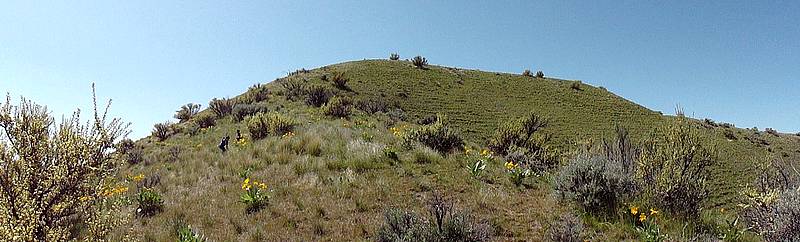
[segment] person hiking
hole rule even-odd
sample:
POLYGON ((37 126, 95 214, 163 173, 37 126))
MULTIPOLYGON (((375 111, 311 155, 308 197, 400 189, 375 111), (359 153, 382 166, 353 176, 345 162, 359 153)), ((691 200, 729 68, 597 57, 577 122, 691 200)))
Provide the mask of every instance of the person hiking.
POLYGON ((228 141, 229 143, 230 136, 225 136, 221 141, 218 147, 223 153, 227 151, 228 141))

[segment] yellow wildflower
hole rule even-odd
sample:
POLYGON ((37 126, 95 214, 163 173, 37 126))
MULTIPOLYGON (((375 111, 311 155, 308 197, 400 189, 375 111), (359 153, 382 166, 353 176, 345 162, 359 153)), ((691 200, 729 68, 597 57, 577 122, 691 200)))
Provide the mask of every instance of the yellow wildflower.
POLYGON ((91 197, 87 196, 82 196, 78 199, 83 202, 90 200, 91 200, 91 197))
POLYGON ((142 181, 144 179, 144 175, 140 173, 139 175, 133 177, 132 179, 136 182, 142 181))
POLYGON ((248 178, 247 178, 243 181, 242 185, 242 189, 245 190, 249 190, 251 187, 250 183, 250 179, 248 178))
POLYGON ((650 215, 655 215, 659 213, 659 211, 657 210, 655 210, 651 208, 650 211, 650 215))
POLYGON ((260 189, 265 190, 267 189, 267 185, 264 183, 259 183, 258 186, 260 189))
POLYGON ((505 165, 506 169, 511 170, 512 170, 518 167, 519 166, 511 161, 509 161, 505 163, 505 165))
POLYGON ((636 206, 632 206, 630 209, 631 214, 635 215, 638 214, 638 207, 636 206))
POLYGON ((481 155, 485 156, 489 154, 489 151, 485 149, 481 151, 481 155))
POLYGON ((647 218, 645 214, 643 213, 642 212, 639 216, 639 220, 640 222, 644 222, 647 218))
POLYGON ((720 208, 720 213, 724 213, 725 211, 725 209, 724 208, 720 208))
POLYGON ((465 154, 470 154, 471 150, 470 149, 466 149, 465 152, 465 154))

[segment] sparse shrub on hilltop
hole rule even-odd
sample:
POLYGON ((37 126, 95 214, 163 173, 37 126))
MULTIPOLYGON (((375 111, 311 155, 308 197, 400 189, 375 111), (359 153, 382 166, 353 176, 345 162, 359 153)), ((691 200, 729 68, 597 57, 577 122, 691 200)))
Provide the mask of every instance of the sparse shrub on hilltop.
POLYGON ((237 103, 244 104, 251 104, 267 100, 269 98, 270 92, 266 85, 258 84, 254 84, 256 85, 251 86, 245 94, 238 98, 237 103))
POLYGON ((391 60, 395 61, 400 59, 400 58, 399 54, 395 53, 391 53, 393 54, 390 54, 389 60, 391 60))
POLYGON ((522 76, 529 77, 533 77, 533 76, 532 72, 528 69, 526 69, 522 72, 522 76))
POLYGON ((703 142, 698 129, 688 119, 680 118, 678 120, 658 128, 644 144, 639 164, 637 170, 637 175, 642 181, 644 195, 658 206, 669 210, 675 214, 687 217, 697 216, 710 197, 709 181, 711 173, 710 167, 717 162, 717 154, 714 146, 703 142))
POLYGON ((274 111, 267 113, 260 113, 246 118, 247 126, 252 138, 255 139, 260 139, 269 135, 273 135, 277 136, 285 134, 292 131, 296 125, 296 122, 292 119, 284 115, 274 111))
POLYGON ((538 173, 554 168, 558 165, 558 156, 549 145, 549 136, 540 134, 540 130, 546 127, 548 122, 534 113, 529 113, 528 115, 520 119, 501 125, 497 130, 495 134, 489 141, 488 147, 493 151, 498 154, 505 157, 517 165, 522 165, 538 173))
POLYGON ((307 88, 306 92, 307 96, 306 95, 305 103, 310 106, 316 107, 320 107, 328 102, 331 97, 333 93, 330 89, 324 86, 320 85, 312 85, 307 88))
POLYGON ((411 61, 414 66, 421 69, 425 69, 425 67, 428 63, 427 64, 427 59, 421 56, 415 56, 411 61))
POLYGON ((366 99, 360 99, 356 101, 355 106, 358 109, 366 113, 373 114, 378 112, 382 112, 386 113, 389 107, 389 105, 384 101, 380 99, 374 98, 368 98, 366 99))
POLYGON ((535 75, 536 78, 543 78, 545 77, 543 72, 541 71, 537 71, 535 75))
POLYGON ((779 136, 779 133, 774 129, 770 128, 766 128, 765 131, 765 132, 774 136, 779 136))
POLYGON ((174 134, 174 130, 171 122, 166 122, 162 123, 159 123, 155 124, 151 134, 154 137, 159 141, 162 141, 174 134))
POLYGON ((439 115, 436 122, 429 125, 424 125, 410 131, 404 138, 404 143, 409 144, 412 142, 418 142, 439 152, 445 154, 451 151, 463 148, 464 144, 463 138, 452 128, 445 124, 446 120, 445 115, 439 115))
POLYGON ((581 91, 582 90, 581 86, 582 88, 582 83, 579 81, 572 81, 570 85, 570 88, 577 91, 581 91))
POLYGON ((347 85, 349 79, 344 76, 344 72, 335 72, 330 79, 330 80, 335 87, 341 90, 350 90, 350 89, 347 85))
POLYGON ((247 117, 253 115, 257 113, 268 112, 268 108, 266 106, 257 104, 237 104, 234 108, 232 113, 235 121, 241 121, 245 119, 247 117))
POLYGON ((306 89, 304 83, 298 80, 294 79, 286 79, 280 82, 280 83, 283 88, 284 94, 287 100, 294 101, 299 100, 305 93, 306 89))
MULTIPOLYGON (((107 108, 100 113, 94 111, 89 123, 83 124, 77 113, 57 124, 46 108, 23 98, 19 105, 12 105, 10 95, 5 102, 0 108, 0 186, 0 239, 16 241, 62 241, 77 240, 102 241, 117 226, 121 225, 121 217, 112 217, 107 214, 124 214, 120 195, 127 193, 127 186, 114 182, 115 160, 111 150, 119 137, 124 137, 126 126, 118 119, 106 120, 107 108)), ((96 99, 92 96, 95 104, 93 110, 97 110, 96 99)))
POLYGON ((557 220, 552 223, 546 231, 545 235, 547 240, 554 242, 583 242, 584 240, 583 232, 584 228, 583 222, 577 216, 570 214, 562 214, 557 220))
POLYGON ((180 110, 176 111, 174 118, 178 119, 181 123, 187 121, 193 117, 199 112, 201 105, 199 104, 188 103, 180 108, 180 110))
POLYGON ((235 105, 235 101, 232 99, 223 98, 219 99, 215 98, 210 101, 209 105, 209 109, 215 114, 216 114, 218 118, 222 118, 228 115, 232 112, 233 106, 235 105))
POLYGON ((205 112, 197 115, 195 117, 193 121, 199 128, 207 128, 215 125, 216 121, 216 119, 215 114, 205 112))
POLYGON ((323 114, 334 117, 347 117, 351 114, 352 104, 352 100, 348 97, 337 97, 339 96, 333 98, 326 104, 322 107, 323 114))

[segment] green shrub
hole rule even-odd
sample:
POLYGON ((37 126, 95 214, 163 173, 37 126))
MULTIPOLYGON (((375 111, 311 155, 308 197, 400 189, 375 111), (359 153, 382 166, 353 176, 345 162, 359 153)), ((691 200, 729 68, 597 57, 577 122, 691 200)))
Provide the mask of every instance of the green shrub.
POLYGON ((296 122, 292 119, 282 114, 273 111, 268 113, 261 113, 251 116, 246 119, 248 129, 253 139, 260 139, 269 135, 273 135, 277 136, 285 134, 292 131, 296 125, 296 122))
POLYGON ((380 99, 374 98, 370 98, 366 99, 360 99, 356 101, 355 106, 358 109, 366 113, 373 114, 378 112, 382 112, 386 113, 389 105, 384 101, 380 99))
POLYGON ((404 143, 409 144, 412 142, 418 142, 441 153, 449 153, 450 151, 462 149, 464 145, 464 140, 456 131, 445 124, 444 116, 440 115, 435 123, 419 127, 410 131, 404 138, 404 143))
POLYGON ((509 160, 513 161, 517 164, 531 169, 537 173, 542 173, 556 167, 559 161, 558 156, 549 145, 549 136, 543 135, 539 131, 547 126, 547 122, 536 114, 532 113, 523 118, 501 125, 497 130, 495 134, 489 141, 488 148, 509 160))
POLYGON ((201 113, 195 116, 194 120, 192 121, 200 128, 207 128, 215 125, 216 123, 216 119, 215 114, 214 114, 206 112, 205 113, 201 113))
POLYGON ((305 102, 308 106, 319 107, 327 103, 333 94, 333 92, 324 86, 318 85, 310 85, 306 91, 307 94, 305 102))
POLYGON ((390 54, 389 60, 391 60, 395 61, 400 59, 400 58, 399 54, 395 53, 391 53, 393 54, 390 54))
POLYGON ((101 241, 117 226, 122 225, 113 217, 105 216, 109 214, 124 214, 116 197, 102 196, 105 185, 113 182, 116 162, 111 151, 116 140, 127 132, 119 119, 106 120, 107 109, 100 113, 94 111, 89 123, 84 125, 77 113, 57 125, 47 109, 23 98, 19 105, 12 105, 9 94, 0 108, 0 196, 0 239, 19 241, 63 241, 76 240, 101 241), (90 231, 78 237, 73 231, 90 231), (74 212, 80 212, 81 217, 76 220, 74 212))
POLYGON ((138 205, 136 211, 138 215, 145 216, 151 216, 157 214, 163 210, 163 203, 162 196, 153 189, 141 189, 138 194, 136 200, 138 205))
POLYGON ((257 104, 237 104, 234 108, 232 113, 235 121, 241 121, 245 119, 247 117, 255 114, 260 113, 268 112, 268 108, 266 106, 257 104))
POLYGON ((180 110, 176 111, 174 118, 178 119, 181 123, 187 121, 196 115, 200 110, 201 105, 199 104, 188 103, 180 108, 180 110))
POLYGON ((237 103, 244 104, 252 104, 263 101, 267 100, 269 98, 270 92, 266 85, 256 84, 251 86, 248 90, 243 96, 239 97, 239 102, 237 103))
POLYGON ((698 215, 705 202, 709 199, 709 189, 710 167, 716 163, 716 154, 715 147, 704 142, 699 132, 688 119, 681 118, 662 127, 657 128, 650 138, 645 142, 638 167, 637 175, 643 182, 643 190, 647 198, 651 199, 659 207, 664 208, 676 214, 688 217, 698 215))
POLYGON ((467 168, 470 174, 474 177, 478 178, 485 169, 487 164, 487 160, 484 158, 479 158, 475 163, 471 163, 467 165, 467 168))
POLYGON ((578 156, 559 172, 554 182, 554 189, 556 193, 562 199, 577 202, 585 211, 594 213, 599 212, 605 215, 610 215, 614 213, 618 207, 629 199, 636 191, 637 185, 632 173, 626 172, 621 162, 607 159, 601 156, 584 154, 578 156))
POLYGON ((764 163, 768 164, 760 168, 759 173, 752 186, 747 188, 741 193, 749 200, 745 203, 745 210, 741 213, 744 220, 753 231, 763 235, 766 241, 800 241, 800 172, 793 167, 791 163, 779 159, 764 163))
POLYGON ((323 114, 334 117, 348 117, 351 113, 352 100, 348 97, 334 97, 325 105, 322 108, 323 114))
POLYGON ((545 235, 548 241, 559 242, 583 242, 584 240, 583 232, 584 228, 583 222, 578 217, 571 214, 563 214, 552 224, 548 228, 545 235))
POLYGON ((159 141, 162 141, 174 134, 174 130, 171 122, 166 122, 162 123, 159 123, 155 124, 151 134, 154 137, 159 141))
POLYGON ((230 99, 223 98, 219 99, 215 98, 210 101, 209 105, 209 109, 219 118, 225 117, 225 116, 229 115, 232 111, 233 107, 235 104, 234 100, 230 99))
POLYGON ((294 101, 298 100, 304 95, 306 90, 304 83, 298 80, 294 79, 286 79, 280 83, 284 90, 284 94, 287 100, 294 101))
POLYGON ((421 56, 416 56, 411 60, 412 62, 412 64, 418 68, 424 69, 427 64, 427 59, 421 56))
POLYGON ((334 86, 339 89, 342 90, 349 90, 349 88, 347 85, 349 79, 345 77, 343 72, 335 72, 331 78, 330 79, 334 86))

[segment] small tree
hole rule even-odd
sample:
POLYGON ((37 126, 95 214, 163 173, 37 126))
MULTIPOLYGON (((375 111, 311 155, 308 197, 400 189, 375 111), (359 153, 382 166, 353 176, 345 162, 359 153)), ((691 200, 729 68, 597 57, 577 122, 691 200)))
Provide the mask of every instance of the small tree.
POLYGON ((390 54, 390 55, 389 59, 395 61, 400 59, 400 58, 399 54, 395 53, 394 53, 390 54))
POLYGON ((545 77, 543 72, 541 71, 537 71, 535 77, 538 78, 543 78, 545 77))
POLYGON ((225 98, 224 98, 219 99, 215 98, 210 101, 209 105, 209 109, 210 109, 220 118, 224 117, 230 114, 231 114, 233 107, 235 104, 234 100, 225 98))
POLYGON ((533 76, 532 72, 528 69, 525 69, 522 73, 523 76, 528 77, 533 77, 533 76))
POLYGON ((0 110, 0 128, 3 135, 0 139, 0 237, 14 241, 51 241, 82 240, 93 241, 102 240, 114 226, 116 213, 111 211, 118 208, 105 188, 112 180, 115 164, 111 150, 117 139, 125 135, 127 127, 118 119, 106 120, 108 105, 102 114, 97 112, 96 98, 93 94, 94 104, 94 115, 86 125, 82 125, 78 110, 74 115, 57 126, 45 107, 36 104, 23 98, 18 106, 11 105, 10 95, 0 110))
POLYGON ((178 119, 181 123, 187 121, 193 117, 199 112, 201 105, 199 104, 188 103, 180 108, 180 110, 176 111, 174 118, 178 119))

